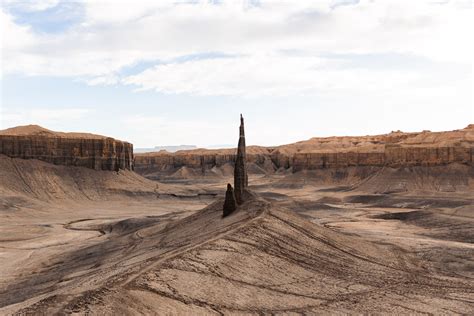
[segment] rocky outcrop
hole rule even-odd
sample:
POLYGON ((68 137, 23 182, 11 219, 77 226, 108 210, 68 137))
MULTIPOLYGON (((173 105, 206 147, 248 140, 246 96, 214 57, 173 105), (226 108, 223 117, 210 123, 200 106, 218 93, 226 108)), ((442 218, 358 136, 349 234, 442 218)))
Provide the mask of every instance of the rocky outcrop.
POLYGON ((97 170, 108 170, 117 171, 121 169, 133 170, 133 145, 129 143, 121 141, 111 138, 92 134, 64 133, 55 132, 36 126, 26 126, 0 131, 0 153, 9 157, 27 159, 36 159, 51 163, 58 165, 73 166, 79 166, 97 170))
POLYGON ((231 184, 227 184, 227 188, 225 197, 225 201, 223 207, 223 217, 225 217, 231 214, 235 211, 237 206, 236 202, 236 198, 231 184))

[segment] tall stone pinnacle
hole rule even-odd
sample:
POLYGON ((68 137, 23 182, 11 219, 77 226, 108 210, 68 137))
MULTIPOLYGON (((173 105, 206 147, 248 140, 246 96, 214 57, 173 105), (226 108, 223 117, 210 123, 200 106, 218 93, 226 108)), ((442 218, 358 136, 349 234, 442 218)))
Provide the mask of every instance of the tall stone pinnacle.
POLYGON ((241 114, 240 134, 237 151, 237 155, 235 163, 234 174, 234 183, 236 202, 241 205, 244 201, 244 193, 248 185, 248 178, 246 164, 246 146, 245 139, 244 120, 241 114))

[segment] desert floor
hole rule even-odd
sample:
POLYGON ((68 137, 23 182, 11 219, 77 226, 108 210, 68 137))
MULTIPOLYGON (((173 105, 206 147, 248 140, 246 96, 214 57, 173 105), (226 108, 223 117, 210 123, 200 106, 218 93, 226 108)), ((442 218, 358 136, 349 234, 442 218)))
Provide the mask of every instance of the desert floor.
POLYGON ((28 194, 4 197, 0 206, 0 314, 27 313, 159 314, 168 313, 190 314, 305 313, 446 313, 474 313, 474 196, 468 192, 414 192, 375 194, 350 189, 344 186, 318 185, 304 179, 287 182, 284 176, 251 176, 250 188, 256 195, 236 213, 225 219, 220 218, 225 184, 232 179, 200 179, 175 181, 167 184, 168 194, 114 195, 105 199, 29 199, 28 194), (179 188, 179 193, 173 194, 173 188, 179 188))

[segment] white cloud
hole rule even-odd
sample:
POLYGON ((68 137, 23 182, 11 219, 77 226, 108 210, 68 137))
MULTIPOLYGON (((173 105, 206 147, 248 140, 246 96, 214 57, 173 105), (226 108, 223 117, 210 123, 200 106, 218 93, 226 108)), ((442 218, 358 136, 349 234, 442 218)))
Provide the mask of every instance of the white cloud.
POLYGON ((89 85, 93 86, 96 85, 113 85, 117 84, 120 80, 118 76, 111 74, 112 75, 108 75, 95 77, 91 79, 86 79, 85 82, 89 85))
POLYGON ((32 33, 31 28, 27 26, 15 24, 13 16, 10 15, 0 10, 0 21, 1 47, 4 54, 4 58, 12 59, 14 58, 13 53, 19 53, 38 43, 35 37, 32 33))
POLYGON ((0 111, 0 127, 5 128, 21 125, 35 124, 45 126, 56 124, 63 121, 70 122, 80 120, 86 117, 91 111, 91 109, 81 108, 55 109, 42 108, 38 109, 34 109, 24 110, 20 109, 16 110, 0 111))
POLYGON ((340 63, 315 57, 275 55, 254 55, 242 57, 207 59, 160 65, 136 75, 124 79, 124 84, 134 84, 142 90, 154 90, 167 93, 183 93, 197 95, 214 95, 275 96, 316 94, 331 94, 353 92, 379 93, 384 90, 407 88, 422 81, 420 74, 410 71, 389 70, 385 71, 371 71, 364 69, 348 69, 340 67, 340 63))
POLYGON ((250 5, 248 1, 225 1, 217 6, 206 1, 196 3, 167 1, 104 1, 84 1, 85 13, 84 21, 62 33, 54 34, 38 34, 30 27, 18 25, 9 13, 1 12, 2 28, 3 73, 19 73, 29 75, 80 77, 90 85, 128 83, 143 89, 152 89, 173 93, 257 95, 303 93, 316 89, 318 93, 344 87, 348 89, 401 85, 417 81, 421 75, 413 71, 399 71, 387 70, 384 74, 367 70, 340 70, 324 59, 324 54, 406 54, 419 56, 439 62, 463 63, 467 66, 472 64, 472 12, 470 1, 453 1, 443 4, 421 1, 390 0, 384 1, 363 0, 351 5, 334 6, 335 1, 263 1, 257 6, 250 5), (122 68, 141 62, 154 60, 169 62, 135 75, 119 78, 122 68), (217 52, 234 56, 229 59, 192 60, 179 63, 174 61, 178 56, 217 52), (281 51, 299 53, 286 55, 281 51))

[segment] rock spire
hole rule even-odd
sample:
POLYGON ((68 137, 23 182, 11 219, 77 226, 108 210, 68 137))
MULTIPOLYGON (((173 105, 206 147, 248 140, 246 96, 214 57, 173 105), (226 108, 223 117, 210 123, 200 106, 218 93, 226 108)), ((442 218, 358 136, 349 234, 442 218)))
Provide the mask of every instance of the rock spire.
POLYGON ((225 217, 229 215, 235 211, 236 209, 236 199, 234 193, 234 191, 231 185, 232 184, 227 184, 227 189, 225 197, 225 200, 223 208, 223 217, 225 217))
POLYGON ((223 209, 223 218, 229 215, 235 211, 238 205, 242 204, 245 200, 245 193, 248 186, 248 178, 246 164, 246 145, 245 141, 244 120, 241 114, 240 117, 241 122, 240 126, 239 141, 238 143, 237 154, 235 162, 234 175, 234 189, 231 184, 228 184, 223 209))
POLYGON ((238 205, 244 203, 244 193, 248 185, 248 178, 246 164, 246 144, 245 139, 244 120, 241 114, 240 118, 241 122, 240 126, 239 143, 238 141, 237 155, 235 163, 234 174, 234 179, 235 197, 238 205))

